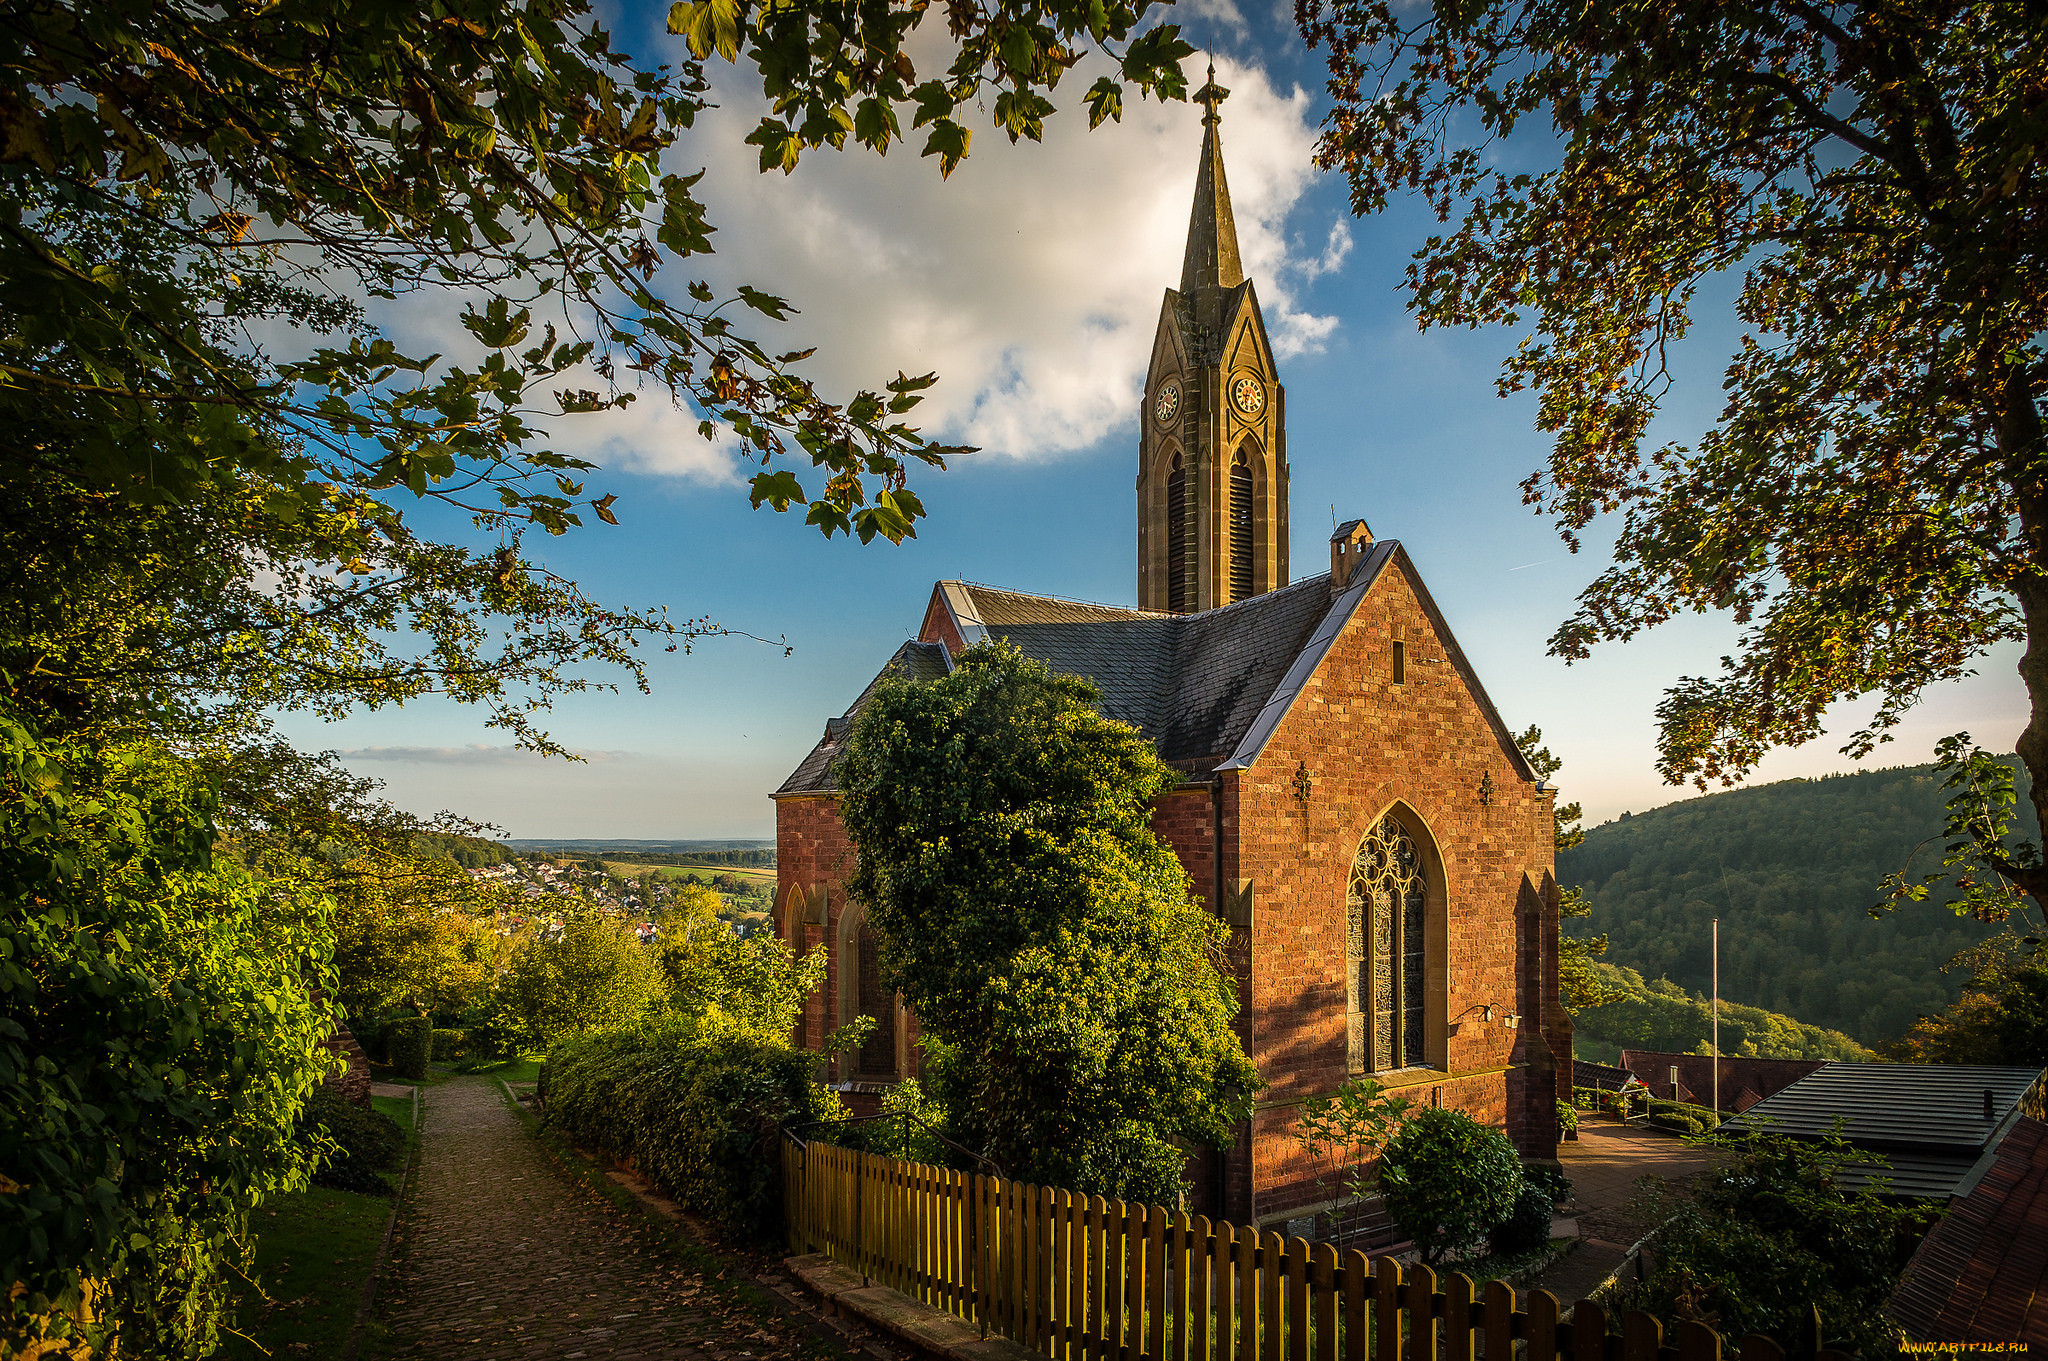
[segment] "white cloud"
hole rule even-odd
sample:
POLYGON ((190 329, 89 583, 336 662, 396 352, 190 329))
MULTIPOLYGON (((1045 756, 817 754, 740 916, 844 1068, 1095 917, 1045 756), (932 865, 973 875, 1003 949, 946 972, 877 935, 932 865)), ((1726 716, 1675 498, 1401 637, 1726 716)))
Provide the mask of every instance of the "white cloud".
MULTIPOLYGON (((804 372, 838 395, 906 371, 938 370, 942 381, 913 416, 931 433, 980 445, 992 455, 1035 459, 1087 446, 1132 420, 1164 288, 1177 283, 1201 138, 1199 107, 1128 102, 1122 123, 1088 131, 1079 95, 1097 75, 1085 61, 1062 81, 1063 111, 1047 122, 1045 142, 1011 147, 995 129, 977 127, 974 151, 948 182, 917 152, 923 134, 881 159, 862 149, 810 154, 792 176, 758 174, 755 150, 743 142, 759 115, 759 103, 727 89, 676 158, 709 157, 703 192, 716 227, 717 256, 689 262, 725 286, 747 281, 787 296, 803 314, 767 341, 820 345, 804 372)), ((1298 310, 1292 287, 1340 264, 1350 236, 1340 223, 1320 253, 1298 251, 1283 228, 1313 176, 1311 102, 1305 90, 1277 91, 1261 70, 1224 58, 1217 78, 1232 89, 1221 126, 1241 248, 1281 355, 1320 348, 1337 321, 1298 310)), ((660 469, 660 457, 641 451, 637 466, 660 469)))

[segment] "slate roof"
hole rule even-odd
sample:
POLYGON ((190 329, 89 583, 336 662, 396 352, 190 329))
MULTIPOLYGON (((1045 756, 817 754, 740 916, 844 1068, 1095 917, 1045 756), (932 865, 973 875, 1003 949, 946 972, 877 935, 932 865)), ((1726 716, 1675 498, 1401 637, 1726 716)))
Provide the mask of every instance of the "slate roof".
POLYGON ((1723 1124, 1724 1132, 1761 1128, 1797 1137, 1822 1137, 1841 1119, 1843 1137, 1853 1145, 1884 1154, 1890 1167, 1845 1168, 1842 1181, 1853 1188, 1876 1176, 1887 1177, 1892 1195, 1944 1198, 1955 1193, 1997 1137, 2016 1120, 2023 1106, 2039 1106, 2045 1073, 2033 1068, 1954 1065, 1867 1064, 1830 1062, 1723 1124))
POLYGON ((1573 1063, 1573 1085, 1577 1087, 1610 1091, 1619 1091, 1631 1082, 1639 1082, 1635 1075, 1625 1068, 1601 1064, 1574 1058, 1573 1063))
POLYGON ((2048 1123, 2022 1116, 2008 1131, 1978 1183, 1958 1198, 1916 1250, 1886 1308, 1887 1315, 1915 1341, 2048 1343, 2048 1123))
MULTIPOLYGON (((968 645, 1000 637, 1059 672, 1089 678, 1101 689, 1100 712, 1134 726, 1157 743, 1161 759, 1193 777, 1250 765, 1365 595, 1402 550, 1397 540, 1378 540, 1354 571, 1345 591, 1333 597, 1326 573, 1212 611, 1177 614, 1067 600, 952 580, 935 586, 968 645)), ((1450 660, 1525 778, 1536 781, 1412 568, 1409 574, 1450 660)), ((837 788, 829 772, 837 742, 831 731, 776 793, 828 793, 837 788)), ((941 644, 906 644, 883 670, 910 666, 916 676, 939 676, 951 665, 941 644), (910 647, 934 650, 910 658, 910 647)), ((844 717, 855 718, 873 687, 872 682, 844 717)))
POLYGON ((944 645, 914 641, 904 643, 840 718, 828 720, 824 737, 777 791, 783 793, 822 791, 836 787, 831 778, 830 766, 839 753, 839 745, 852 722, 864 708, 879 683, 885 678, 898 675, 914 680, 932 680, 943 676, 952 668, 944 645))

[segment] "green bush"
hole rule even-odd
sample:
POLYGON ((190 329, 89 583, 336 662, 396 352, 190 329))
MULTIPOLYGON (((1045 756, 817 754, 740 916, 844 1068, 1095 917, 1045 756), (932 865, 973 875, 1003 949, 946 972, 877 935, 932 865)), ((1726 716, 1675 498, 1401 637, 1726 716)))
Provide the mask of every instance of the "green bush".
POLYGON ((1435 1264, 1448 1252, 1474 1247, 1508 1216, 1526 1179, 1512 1143, 1500 1131, 1484 1126, 1462 1112, 1446 1108, 1430 1108, 1413 1114, 1387 1147, 1379 1180, 1386 1206, 1397 1228, 1422 1249, 1425 1262, 1435 1264))
POLYGON ((1542 1185, 1532 1180, 1524 1180, 1506 1217, 1491 1229, 1488 1236, 1491 1251, 1498 1256, 1521 1255, 1534 1252, 1549 1245, 1554 1207, 1552 1197, 1542 1185))
POLYGON ((391 1019, 384 1028, 391 1067, 398 1076, 419 1080, 426 1079, 431 1048, 431 1020, 425 1016, 399 1016, 391 1019))
POLYGON ((317 1144, 316 1136, 322 1136, 333 1145, 324 1150, 312 1179, 314 1184, 342 1190, 376 1194, 392 1194, 392 1186, 378 1173, 395 1169, 406 1140, 401 1126, 382 1113, 346 1102, 335 1086, 323 1083, 314 1090, 298 1120, 301 1142, 317 1144))
POLYGON ((812 1080, 816 1055, 730 1031, 710 1036, 690 1025, 671 1023, 639 1029, 599 1032, 566 1038, 550 1048, 538 1087, 548 1122, 581 1143, 636 1161, 639 1170, 686 1209, 703 1216, 723 1235, 751 1246, 770 1246, 781 1234, 781 1128, 844 1116, 837 1099, 812 1080))
POLYGON ((537 1052, 574 1033, 634 1026, 649 1018, 667 996, 667 983, 652 953, 620 924, 586 909, 568 913, 565 922, 535 931, 520 942, 494 989, 491 1004, 494 1022, 525 1049, 537 1052))
POLYGON ((1560 1101, 1556 1103, 1560 1134, 1575 1132, 1579 1125, 1577 1109, 1570 1103, 1560 1101))
POLYGON ((433 1060, 439 1062, 452 1062, 462 1057, 467 1049, 467 1036, 463 1030, 435 1028, 431 1032, 431 1048, 433 1060))

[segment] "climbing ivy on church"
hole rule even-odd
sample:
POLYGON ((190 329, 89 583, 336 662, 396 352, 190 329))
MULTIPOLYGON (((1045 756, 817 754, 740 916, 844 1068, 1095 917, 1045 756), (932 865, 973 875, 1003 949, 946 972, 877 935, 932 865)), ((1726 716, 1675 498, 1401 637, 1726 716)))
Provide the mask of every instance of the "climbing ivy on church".
POLYGON ((1229 931, 1192 899, 1186 870, 1150 828, 1151 801, 1178 780, 1138 730, 1099 715, 1092 682, 1054 673, 1005 643, 968 649, 946 677, 927 683, 885 679, 859 719, 837 768, 844 822, 860 855, 849 889, 867 904, 887 980, 918 1015, 925 1051, 923 1079, 943 1110, 949 1136, 995 1160, 1010 1177, 1160 1204, 1178 1200, 1189 1143, 1225 1144, 1261 1082, 1231 1026, 1239 1003, 1224 957, 1229 931))

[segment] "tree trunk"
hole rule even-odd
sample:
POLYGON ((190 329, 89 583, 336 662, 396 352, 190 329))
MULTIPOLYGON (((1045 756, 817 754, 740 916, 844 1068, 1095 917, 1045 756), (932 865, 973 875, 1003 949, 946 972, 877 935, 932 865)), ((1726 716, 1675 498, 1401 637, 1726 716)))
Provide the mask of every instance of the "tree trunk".
MULTIPOLYGON (((2005 387, 2005 407, 1997 428, 2001 459, 2012 482, 2029 565, 2013 584, 2026 629, 2027 645, 2017 668, 2029 698, 2030 718, 2016 744, 2016 752, 2029 774, 2037 838, 2048 847, 2048 484, 2044 484, 2038 465, 2043 452, 2043 432, 2031 382, 2023 370, 2009 370, 2005 387)), ((2015 881, 2038 903, 2048 904, 2048 867, 2018 876, 2015 881)))

